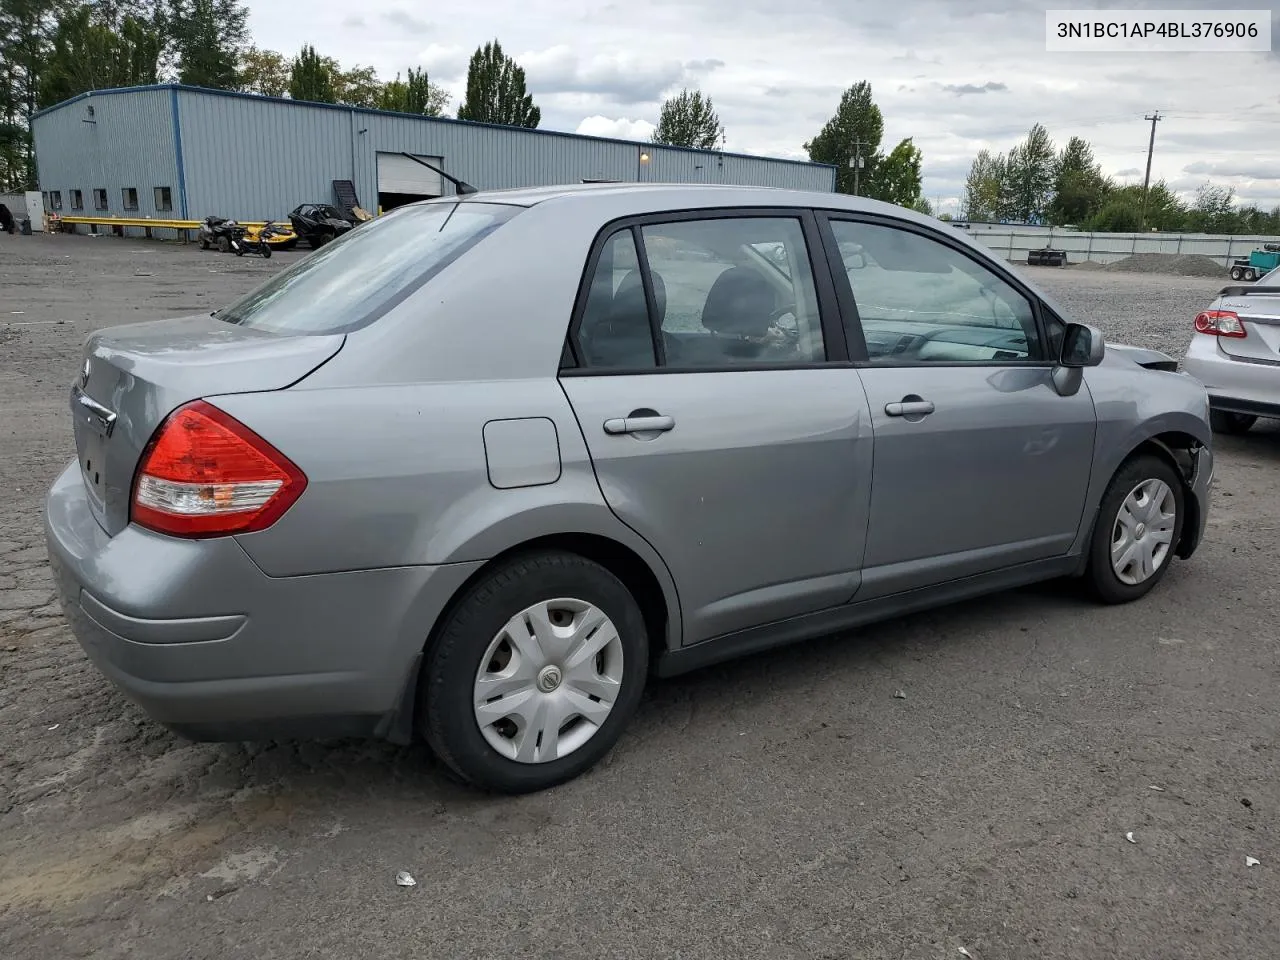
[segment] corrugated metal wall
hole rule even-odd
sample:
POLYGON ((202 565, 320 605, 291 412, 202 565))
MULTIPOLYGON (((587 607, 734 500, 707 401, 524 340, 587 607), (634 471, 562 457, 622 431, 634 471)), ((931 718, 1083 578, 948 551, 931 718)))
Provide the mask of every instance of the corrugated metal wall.
POLYGON ((384 151, 443 157, 444 169, 484 190, 597 180, 727 183, 830 191, 834 186, 834 169, 807 164, 444 121, 193 90, 152 88, 75 100, 36 119, 42 189, 83 188, 89 206, 92 187, 107 186, 116 213, 122 186, 138 186, 141 216, 153 212, 152 187, 174 184, 175 216, 181 213, 177 168, 185 173, 186 218, 197 220, 212 214, 251 220, 282 218, 300 202, 333 202, 332 180, 353 179, 362 205, 371 211, 377 207, 376 152, 384 151), (102 104, 96 126, 81 122, 87 103, 102 104), (182 153, 175 155, 173 121, 176 101, 182 153))
POLYGON ((190 215, 195 220, 212 214, 250 221, 283 218, 301 202, 333 202, 331 180, 353 178, 351 112, 299 104, 286 104, 264 99, 219 96, 179 90, 179 112, 190 215))
POLYGON ((640 179, 651 182, 672 182, 736 184, 830 192, 835 188, 835 168, 787 162, 775 159, 747 157, 738 155, 657 147, 649 148, 651 160, 641 167, 640 179))
POLYGON ((93 189, 106 188, 109 216, 174 218, 182 214, 173 123, 173 91, 166 89, 143 89, 125 92, 95 93, 35 118, 33 126, 40 190, 62 190, 63 214, 104 215, 94 208, 93 189), (171 187, 174 212, 157 212, 154 200, 155 187, 171 187), (129 187, 137 189, 138 210, 125 210, 122 190, 129 187), (84 211, 71 211, 69 197, 71 189, 83 190, 84 211))

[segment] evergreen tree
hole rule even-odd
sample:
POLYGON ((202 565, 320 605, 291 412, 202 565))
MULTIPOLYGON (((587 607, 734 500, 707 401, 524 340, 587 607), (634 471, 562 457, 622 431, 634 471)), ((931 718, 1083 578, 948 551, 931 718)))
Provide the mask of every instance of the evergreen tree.
POLYGON ((247 19, 248 11, 239 0, 171 0, 167 22, 177 61, 177 78, 180 83, 214 89, 234 90, 240 87, 239 75, 240 54, 248 39, 247 19))
POLYGON ((294 100, 325 103, 337 103, 337 96, 333 64, 325 58, 320 57, 313 46, 307 45, 302 48, 298 57, 293 61, 289 84, 289 94, 294 100))
POLYGON ((812 161, 834 165, 837 169, 837 192, 853 194, 857 183, 857 192, 867 194, 874 179, 884 127, 882 113, 873 100, 869 82, 863 81, 848 88, 843 94, 835 114, 824 126, 820 133, 804 145, 812 161), (862 161, 862 169, 856 173, 851 165, 860 156, 862 161))
POLYGON ((458 112, 458 119, 532 128, 540 124, 541 114, 527 90, 524 70, 503 52, 499 42, 495 39, 476 50, 469 63, 466 93, 458 112))
POLYGON ((655 143, 711 150, 724 142, 725 132, 716 112, 710 97, 705 97, 701 92, 684 89, 677 95, 667 99, 662 106, 658 122, 651 141, 655 143))

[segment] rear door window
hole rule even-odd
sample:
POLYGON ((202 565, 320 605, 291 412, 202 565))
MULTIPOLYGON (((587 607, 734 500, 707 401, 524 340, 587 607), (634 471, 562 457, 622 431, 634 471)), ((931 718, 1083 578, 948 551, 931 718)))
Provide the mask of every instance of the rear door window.
POLYGON ((294 264, 214 316, 230 323, 279 333, 317 335, 345 333, 374 322, 523 208, 510 205, 470 201, 404 207, 361 225, 294 264))

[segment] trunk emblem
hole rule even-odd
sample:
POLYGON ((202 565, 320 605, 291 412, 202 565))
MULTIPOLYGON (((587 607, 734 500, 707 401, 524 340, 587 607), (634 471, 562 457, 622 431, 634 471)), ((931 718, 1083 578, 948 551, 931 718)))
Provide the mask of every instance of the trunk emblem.
POLYGON ((86 386, 91 376, 91 360, 86 358, 83 365, 80 377, 81 387, 86 386))

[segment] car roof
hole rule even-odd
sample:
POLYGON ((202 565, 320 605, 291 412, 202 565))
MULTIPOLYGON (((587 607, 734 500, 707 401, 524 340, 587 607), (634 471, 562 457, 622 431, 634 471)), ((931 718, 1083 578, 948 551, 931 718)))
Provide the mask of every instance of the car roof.
POLYGON ((443 201, 495 202, 529 207, 552 201, 562 201, 585 204, 630 195, 638 209, 649 208, 762 206, 789 207, 811 207, 920 216, 913 211, 871 199, 830 192, 722 184, 699 184, 616 182, 612 183, 589 183, 488 190, 468 195, 439 198, 443 201))

